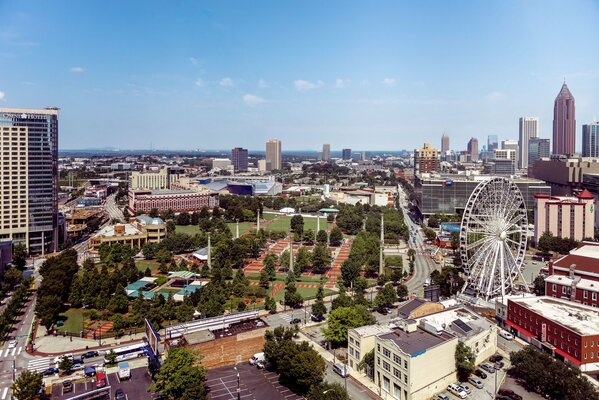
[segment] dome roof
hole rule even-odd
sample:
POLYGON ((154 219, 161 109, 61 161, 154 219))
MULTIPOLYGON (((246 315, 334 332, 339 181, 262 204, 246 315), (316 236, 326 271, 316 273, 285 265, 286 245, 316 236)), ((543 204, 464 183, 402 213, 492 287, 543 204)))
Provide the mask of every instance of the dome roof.
POLYGON ((152 219, 151 224, 152 225, 163 225, 164 223, 164 221, 160 218, 156 217, 152 219))

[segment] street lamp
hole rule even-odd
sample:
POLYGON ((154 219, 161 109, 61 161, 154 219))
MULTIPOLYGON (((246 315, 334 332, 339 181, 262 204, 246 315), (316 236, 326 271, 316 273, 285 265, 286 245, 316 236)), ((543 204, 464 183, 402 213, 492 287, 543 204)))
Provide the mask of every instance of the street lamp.
POLYGON ((240 400, 240 376, 239 371, 238 371, 236 366, 235 365, 234 369, 237 373, 237 399, 240 400))

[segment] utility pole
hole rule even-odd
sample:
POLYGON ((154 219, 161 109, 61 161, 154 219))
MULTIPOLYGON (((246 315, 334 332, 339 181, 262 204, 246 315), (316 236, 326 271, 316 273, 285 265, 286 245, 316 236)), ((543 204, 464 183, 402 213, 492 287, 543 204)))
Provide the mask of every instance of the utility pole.
POLYGON ((258 208, 257 213, 257 227, 256 232, 257 234, 260 230, 260 211, 258 208))
POLYGON ((240 236, 239 231, 239 220, 236 220, 236 239, 239 239, 240 236))
POLYGON ((208 250, 207 261, 208 267, 211 271, 211 234, 209 231, 208 236, 208 250))
MULTIPOLYGON (((293 243, 294 242, 290 241, 289 248, 289 269, 288 274, 290 273, 294 273, 293 268, 294 270, 294 262, 293 247, 293 243)), ((296 279, 298 278, 297 276, 296 279)))
POLYGON ((317 234, 320 230, 320 217, 321 216, 317 215, 317 228, 316 232, 317 234))
POLYGON ((381 218, 380 239, 380 244, 379 265, 379 276, 383 274, 384 272, 384 216, 382 212, 381 213, 381 218))

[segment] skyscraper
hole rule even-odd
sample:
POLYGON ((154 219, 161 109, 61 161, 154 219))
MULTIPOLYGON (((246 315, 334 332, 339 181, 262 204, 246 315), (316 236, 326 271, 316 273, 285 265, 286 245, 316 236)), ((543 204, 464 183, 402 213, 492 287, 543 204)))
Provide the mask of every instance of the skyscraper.
POLYGON ((538 137, 538 117, 520 117, 519 122, 519 139, 518 143, 519 151, 519 158, 518 167, 521 169, 527 169, 529 160, 528 162, 529 143, 530 139, 538 137))
POLYGON ((488 135, 487 148, 488 153, 491 153, 491 157, 493 157, 492 153, 497 149, 499 148, 498 135, 488 135))
POLYGON ((472 137, 469 141, 467 146, 467 150, 471 157, 472 162, 473 161, 478 161, 479 157, 478 141, 477 138, 472 137))
POLYGON ((428 143, 424 143, 423 147, 419 149, 415 149, 414 154, 414 170, 415 175, 419 175, 425 173, 436 172, 440 172, 440 167, 439 154, 438 150, 434 148, 428 143))
POLYGON ((576 123, 575 116, 575 101, 565 82, 562 87, 554 102, 553 137, 553 154, 573 155, 575 151, 576 123))
POLYGON ((352 158, 352 150, 350 149, 342 149, 342 159, 345 160, 351 160, 352 158))
POLYGON ((2 186, 0 186, 0 206, 2 210, 0 222, 0 241, 7 240, 25 244, 31 254, 37 254, 58 251, 58 243, 58 112, 58 108, 36 109, 20 109, 0 108, 0 150, 3 156, 0 162, 2 168, 0 175, 2 186))
POLYGON ((330 159, 330 144, 323 144, 323 146, 321 158, 324 161, 329 161, 330 159))
POLYGON ((586 124, 582 126, 582 153, 583 157, 599 157, 599 122, 596 121, 590 124, 586 124))
POLYGON ((271 139, 266 142, 266 157, 267 162, 270 162, 271 168, 273 170, 279 170, 282 168, 281 153, 281 141, 277 139, 271 139))
POLYGON ((240 147, 232 148, 231 154, 231 158, 235 173, 236 172, 243 172, 247 171, 248 167, 248 150, 240 147))
POLYGON ((446 135, 448 134, 444 132, 441 139, 441 153, 442 155, 446 155, 447 151, 449 151, 450 141, 449 135, 446 135))
POLYGON ((550 146, 549 139, 545 138, 540 138, 531 138, 529 142, 528 157, 528 166, 532 167, 536 161, 542 158, 550 157, 550 146))

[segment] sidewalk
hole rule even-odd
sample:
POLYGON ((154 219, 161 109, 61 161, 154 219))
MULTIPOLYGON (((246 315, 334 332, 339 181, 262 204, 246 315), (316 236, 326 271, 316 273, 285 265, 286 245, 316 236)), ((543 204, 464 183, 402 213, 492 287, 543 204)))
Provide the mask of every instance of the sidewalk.
MULTIPOLYGON (((380 398, 378 394, 378 388, 369 378, 357 371, 351 368, 350 372, 350 376, 360 385, 370 390, 372 393, 380 398)), ((299 332, 299 339, 308 342, 317 353, 321 355, 326 362, 333 363, 334 356, 329 352, 313 342, 311 339, 301 332, 299 332)))

